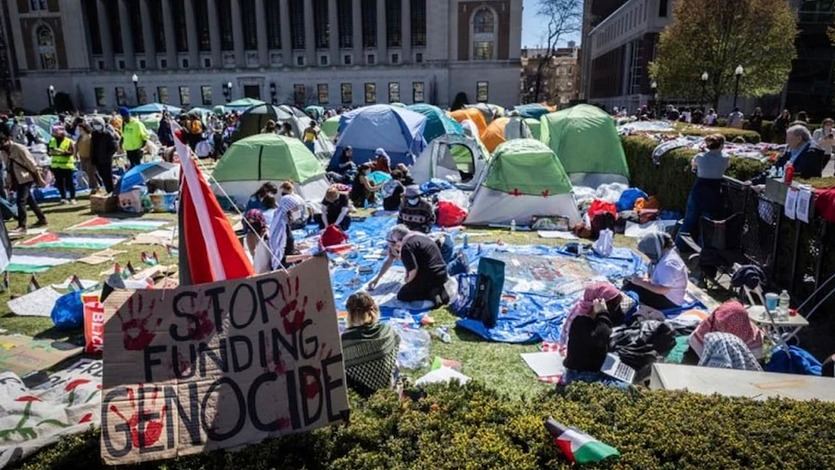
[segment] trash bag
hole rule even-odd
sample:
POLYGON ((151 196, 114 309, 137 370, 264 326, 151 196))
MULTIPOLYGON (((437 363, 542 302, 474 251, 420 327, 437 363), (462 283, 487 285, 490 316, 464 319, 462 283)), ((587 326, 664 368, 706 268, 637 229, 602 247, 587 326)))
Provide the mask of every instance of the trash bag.
POLYGON ((437 224, 442 227, 451 227, 461 225, 468 215, 467 211, 450 201, 439 201, 437 208, 438 215, 437 218, 437 224))
POLYGON ((438 201, 449 201, 466 210, 469 208, 469 199, 467 195, 462 191, 458 189, 449 189, 439 192, 437 196, 438 201))
POLYGON ((83 327, 84 308, 81 295, 81 291, 74 291, 63 295, 57 299, 51 313, 51 318, 56 328, 61 329, 73 329, 83 327))
POLYGON ((638 199, 646 199, 648 194, 637 188, 628 188, 621 194, 616 204, 617 210, 620 211, 633 210, 638 199))
POLYGON ((392 321, 391 325, 400 338, 399 348, 397 358, 398 365, 403 368, 410 369, 417 369, 428 365, 429 361, 429 352, 431 341, 431 337, 427 331, 416 328, 411 328, 392 321))
POLYGON ((613 250, 613 238, 614 232, 610 229, 604 229, 600 231, 597 241, 593 244, 593 248, 594 252, 600 256, 605 257, 609 257, 613 250))

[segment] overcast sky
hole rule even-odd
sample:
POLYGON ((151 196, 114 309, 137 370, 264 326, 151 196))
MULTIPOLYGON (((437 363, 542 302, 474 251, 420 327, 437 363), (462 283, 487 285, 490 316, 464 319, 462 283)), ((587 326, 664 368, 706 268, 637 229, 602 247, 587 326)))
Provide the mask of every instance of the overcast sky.
MULTIPOLYGON (((536 15, 539 0, 523 0, 523 8, 522 47, 535 47, 544 44, 545 21, 536 15)), ((560 42, 560 46, 564 45, 569 40, 575 40, 579 46, 580 38, 580 34, 578 33, 569 37, 563 38, 560 42)))

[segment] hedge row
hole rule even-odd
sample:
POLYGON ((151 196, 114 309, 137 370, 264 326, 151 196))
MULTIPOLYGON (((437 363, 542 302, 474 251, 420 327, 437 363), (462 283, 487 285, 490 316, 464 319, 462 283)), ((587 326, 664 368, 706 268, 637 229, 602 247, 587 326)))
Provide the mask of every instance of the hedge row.
MULTIPOLYGON (((666 154, 662 157, 660 165, 656 166, 653 162, 651 156, 657 144, 655 140, 644 136, 629 136, 621 139, 630 171, 631 185, 640 188, 651 195, 656 195, 663 208, 683 212, 686 206, 686 200, 695 180, 695 176, 691 170, 690 161, 697 152, 687 149, 676 149, 666 154)), ((764 164, 750 159, 734 158, 726 174, 734 178, 745 181, 761 173, 765 168, 764 164)), ((721 129, 723 135, 726 129, 721 129)))
MULTIPOLYGON (((619 449, 621 458, 591 468, 677 469, 682 468, 828 468, 835 462, 835 441, 831 424, 835 421, 835 404, 781 400, 755 401, 674 392, 646 391, 623 392, 594 385, 577 384, 562 392, 548 392, 529 400, 511 400, 477 383, 465 386, 431 387, 424 396, 399 401, 392 392, 380 393, 365 401, 352 396, 351 424, 267 441, 235 452, 217 451, 165 462, 168 469, 275 468, 339 469, 388 468, 536 469, 543 468, 571 468, 556 448, 542 424, 549 415, 566 425, 574 426, 619 449)), ((89 470, 103 467, 99 458, 98 433, 92 432, 64 440, 23 463, 25 469, 82 468, 89 470)))

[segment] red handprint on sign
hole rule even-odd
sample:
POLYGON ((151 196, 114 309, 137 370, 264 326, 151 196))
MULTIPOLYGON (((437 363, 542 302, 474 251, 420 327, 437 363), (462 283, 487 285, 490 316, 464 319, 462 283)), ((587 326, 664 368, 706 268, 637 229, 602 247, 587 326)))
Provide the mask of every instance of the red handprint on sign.
POLYGON ((305 312, 308 302, 308 297, 304 296, 300 304, 298 299, 300 292, 300 282, 298 277, 295 277, 294 290, 289 277, 286 282, 286 288, 280 285, 280 292, 282 299, 285 303, 284 307, 280 310, 280 314, 283 319, 284 328, 286 333, 291 335, 298 331, 303 325, 305 318, 305 312))
MULTIPOLYGON (((139 414, 133 389, 128 388, 127 392, 132 414, 127 419, 115 405, 110 405, 110 411, 117 415, 127 423, 130 431, 133 448, 140 448, 140 442, 139 437, 141 432, 143 436, 143 447, 146 448, 154 445, 160 438, 162 434, 164 417, 167 409, 164 404, 159 414, 159 420, 151 420, 142 423, 144 429, 139 429, 139 414)), ((155 387, 151 399, 151 408, 156 404, 159 392, 159 388, 155 387)))
POLYGON ((188 335, 193 341, 201 340, 211 334, 215 327, 209 316, 211 305, 211 300, 209 296, 204 297, 205 304, 197 307, 194 297, 191 297, 191 304, 192 312, 195 317, 190 323, 188 327, 188 335))
MULTIPOLYGON (((118 315, 122 323, 123 339, 125 350, 143 350, 152 342, 156 334, 155 332, 149 329, 149 323, 155 312, 154 311, 156 300, 145 302, 141 294, 135 294, 128 299, 127 304, 127 321, 122 315, 122 310, 118 315)), ((153 326, 158 326, 162 323, 162 318, 158 318, 153 326)))

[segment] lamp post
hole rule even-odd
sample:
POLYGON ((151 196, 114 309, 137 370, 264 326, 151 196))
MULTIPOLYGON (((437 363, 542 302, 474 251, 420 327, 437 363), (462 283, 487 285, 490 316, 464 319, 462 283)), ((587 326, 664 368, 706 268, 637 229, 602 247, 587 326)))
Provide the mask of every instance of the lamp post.
POLYGON ((703 108, 705 106, 706 98, 706 88, 709 77, 708 71, 704 71, 701 75, 702 90, 702 94, 701 105, 703 108))
POLYGON ((272 104, 275 105, 277 104, 276 98, 277 94, 277 87, 275 82, 271 82, 269 86, 271 101, 272 104))
POLYGON ((657 82, 653 79, 650 86, 652 90, 655 103, 654 104, 656 116, 655 117, 656 119, 660 119, 660 114, 658 97, 659 97, 657 89, 657 82))
POLYGON ((49 109, 52 111, 54 107, 54 103, 55 89, 53 85, 49 85, 48 90, 48 97, 49 109))
POLYGON ((742 66, 738 65, 734 71, 735 79, 735 88, 733 104, 733 108, 736 109, 737 107, 737 101, 738 97, 740 80, 744 74, 744 70, 742 66))
POLYGON ((138 85, 139 79, 139 77, 134 73, 131 78, 131 80, 133 83, 135 92, 136 104, 138 107, 141 103, 140 104, 139 91, 138 85))
POLYGON ((224 85, 224 90, 223 92, 227 103, 231 102, 231 96, 232 84, 231 80, 224 85))

